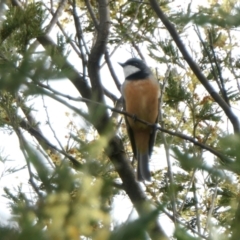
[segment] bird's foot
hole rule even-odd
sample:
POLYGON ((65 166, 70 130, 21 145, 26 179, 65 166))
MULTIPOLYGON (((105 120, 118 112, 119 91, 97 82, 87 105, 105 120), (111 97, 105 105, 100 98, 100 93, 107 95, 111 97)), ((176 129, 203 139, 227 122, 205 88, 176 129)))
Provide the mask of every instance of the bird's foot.
POLYGON ((160 125, 158 123, 154 123, 156 124, 153 124, 153 130, 155 133, 158 129, 159 130, 160 125))
POLYGON ((138 121, 137 120, 137 117, 134 113, 132 116, 134 122, 138 121))

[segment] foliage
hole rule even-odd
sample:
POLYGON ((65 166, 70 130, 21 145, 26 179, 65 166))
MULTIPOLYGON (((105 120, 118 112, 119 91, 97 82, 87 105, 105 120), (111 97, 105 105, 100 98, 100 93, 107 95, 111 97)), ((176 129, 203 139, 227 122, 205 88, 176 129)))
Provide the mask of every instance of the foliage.
MULTIPOLYGON (((189 5, 183 5, 181 1, 112 1, 64 1, 57 2, 37 1, 21 2, 14 0, 5 3, 4 17, 0 19, 0 131, 18 138, 19 146, 12 146, 14 151, 20 150, 25 163, 23 168, 18 166, 19 159, 14 159, 14 167, 8 167, 9 161, 1 155, 0 160, 6 167, 0 178, 26 170, 28 175, 30 192, 25 190, 20 184, 14 188, 4 185, 4 193, 16 227, 7 223, 0 226, 0 239, 149 239, 202 239, 238 239, 240 216, 239 193, 240 149, 238 113, 240 96, 239 47, 239 10, 238 1, 210 0, 204 5, 196 5, 196 1, 189 1, 189 5), (153 182, 139 185, 134 176, 135 163, 130 164, 132 153, 121 111, 120 84, 115 63, 117 58, 125 59, 129 55, 145 59, 158 79, 162 90, 160 109, 160 130, 156 142, 156 150, 162 154, 153 153, 151 163, 153 182), (129 217, 126 223, 114 219, 112 212, 117 208, 124 208, 119 200, 123 197, 129 198, 139 217, 129 217), (53 124, 65 121, 60 119, 55 120, 49 109, 52 100, 60 113, 66 111, 68 133, 62 139, 61 130, 53 124), (172 220, 172 234, 165 235, 163 229, 171 228, 157 219, 163 215, 172 220), (166 22, 158 13, 152 2, 156 2, 166 16, 166 22), (57 87, 63 78, 66 84, 60 91, 57 87), (37 117, 38 112, 46 116, 45 120, 37 117), (51 134, 45 133, 44 126, 51 130, 51 134), (67 87, 71 85, 74 89, 74 94, 67 87), (38 106, 39 101, 43 102, 43 108, 38 106)), ((129 214, 127 210, 122 212, 123 217, 129 214)))

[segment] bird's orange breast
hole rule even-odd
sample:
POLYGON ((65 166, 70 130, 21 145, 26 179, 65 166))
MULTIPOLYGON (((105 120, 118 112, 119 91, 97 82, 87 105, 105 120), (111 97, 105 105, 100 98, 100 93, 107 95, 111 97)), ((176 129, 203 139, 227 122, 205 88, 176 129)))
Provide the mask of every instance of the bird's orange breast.
MULTIPOLYGON (((122 91, 125 102, 126 111, 131 114, 133 114, 137 117, 150 123, 155 123, 156 119, 157 119, 158 113, 160 90, 158 82, 154 79, 149 79, 143 80, 125 81, 123 85, 122 91)), ((128 118, 129 125, 133 128, 146 128, 146 125, 137 122, 130 118, 128 118)))

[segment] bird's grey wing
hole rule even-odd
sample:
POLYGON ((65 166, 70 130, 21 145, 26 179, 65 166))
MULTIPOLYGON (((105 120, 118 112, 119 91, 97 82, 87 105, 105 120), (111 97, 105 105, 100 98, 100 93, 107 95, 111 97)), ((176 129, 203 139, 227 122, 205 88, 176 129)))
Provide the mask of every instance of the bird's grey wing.
MULTIPOLYGON (((155 142, 157 131, 157 129, 153 127, 152 130, 152 131, 150 135, 149 142, 149 157, 151 156, 155 142)), ((159 120, 159 111, 158 111, 158 115, 155 121, 155 124, 157 124, 159 120)), ((158 103, 158 108, 159 110, 160 104, 160 100, 158 103)))
MULTIPOLYGON (((129 124, 126 116, 123 117, 125 117, 125 121, 128 135, 129 137, 133 152, 135 159, 137 158, 137 152, 135 143, 133 131, 130 126, 129 124)), ((126 108, 124 98, 123 99, 123 108, 125 112, 126 110, 126 108)))

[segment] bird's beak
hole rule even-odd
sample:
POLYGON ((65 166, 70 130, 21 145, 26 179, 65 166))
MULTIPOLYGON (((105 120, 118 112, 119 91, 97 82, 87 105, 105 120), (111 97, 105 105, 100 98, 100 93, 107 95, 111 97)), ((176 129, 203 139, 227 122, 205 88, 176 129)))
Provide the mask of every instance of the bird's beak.
POLYGON ((122 63, 118 62, 118 63, 122 68, 124 65, 124 63, 122 63))

